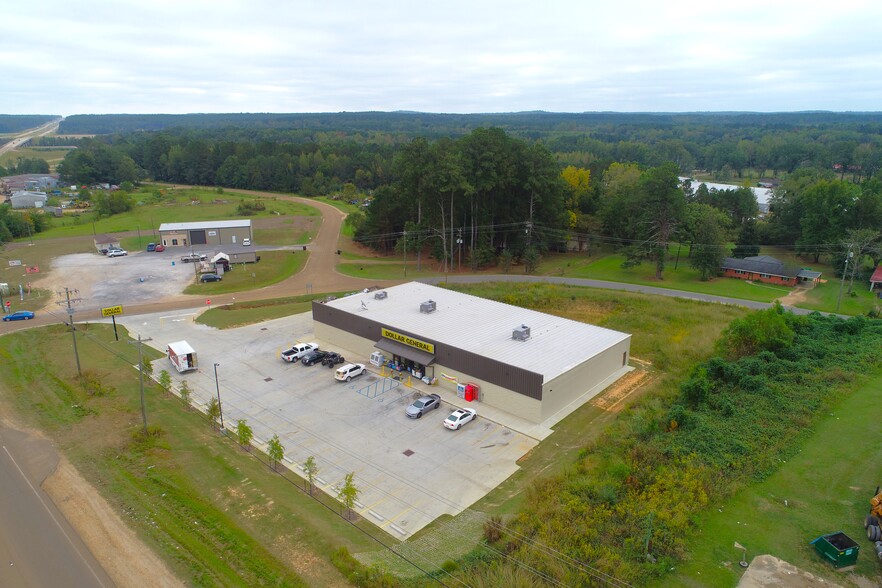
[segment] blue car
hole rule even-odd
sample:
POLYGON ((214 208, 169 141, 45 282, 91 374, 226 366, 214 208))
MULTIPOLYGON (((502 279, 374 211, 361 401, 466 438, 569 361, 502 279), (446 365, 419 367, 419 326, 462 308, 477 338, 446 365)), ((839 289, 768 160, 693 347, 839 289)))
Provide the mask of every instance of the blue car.
POLYGON ((29 320, 34 318, 35 315, 34 312, 28 311, 18 311, 11 314, 5 315, 3 321, 29 320))

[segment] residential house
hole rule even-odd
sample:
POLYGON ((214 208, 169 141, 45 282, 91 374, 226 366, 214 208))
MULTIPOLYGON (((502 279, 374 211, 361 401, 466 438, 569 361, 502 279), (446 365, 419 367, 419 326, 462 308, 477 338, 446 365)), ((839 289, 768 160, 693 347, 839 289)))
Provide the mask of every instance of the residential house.
POLYGON ((787 265, 773 257, 764 255, 742 258, 744 259, 726 257, 721 264, 721 270, 724 276, 743 280, 754 281, 787 286, 795 286, 799 284, 813 284, 819 281, 821 273, 803 268, 787 265))

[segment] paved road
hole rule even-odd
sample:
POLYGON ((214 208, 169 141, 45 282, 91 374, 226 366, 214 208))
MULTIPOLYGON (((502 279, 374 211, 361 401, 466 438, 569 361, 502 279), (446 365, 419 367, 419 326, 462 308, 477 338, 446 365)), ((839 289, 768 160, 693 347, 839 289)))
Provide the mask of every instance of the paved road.
POLYGON ((55 468, 59 458, 48 441, 39 440, 17 430, 0 427, 0 585, 4 588, 65 586, 109 588, 115 585, 41 487, 42 482, 55 468))
POLYGON ((61 119, 57 119, 40 127, 25 132, 18 135, 10 141, 0 146, 0 155, 18 148, 30 139, 37 136, 42 136, 56 131, 60 123, 61 119))

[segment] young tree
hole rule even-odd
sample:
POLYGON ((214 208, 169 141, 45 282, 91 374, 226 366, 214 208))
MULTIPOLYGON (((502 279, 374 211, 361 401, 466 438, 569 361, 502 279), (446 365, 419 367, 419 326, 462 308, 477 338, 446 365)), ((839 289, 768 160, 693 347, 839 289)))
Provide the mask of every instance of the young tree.
POLYGON ((267 445, 268 451, 268 456, 270 460, 270 467, 276 472, 278 463, 281 462, 284 457, 284 447, 281 443, 277 434, 275 434, 269 441, 267 445))
POLYGON ((220 406, 216 397, 211 397, 207 409, 207 415, 210 421, 211 426, 213 429, 216 428, 218 419, 220 414, 220 406))
POLYGON ((639 188, 639 195, 643 216, 644 238, 649 246, 647 250, 650 257, 654 260, 656 267, 656 279, 662 280, 669 240, 683 218, 685 210, 685 193, 679 188, 678 169, 675 164, 669 163, 646 171, 641 177, 639 188))
POLYGON ((694 245, 690 262, 691 267, 699 271, 702 281, 706 281, 718 273, 723 259, 726 255, 725 234, 720 221, 720 213, 711 207, 699 204, 695 206, 703 208, 694 220, 695 224, 693 230, 694 245))
POLYGON ((347 519, 351 520, 352 509, 360 493, 359 489, 354 485, 354 471, 345 476, 344 481, 339 490, 337 497, 343 504, 347 511, 347 519))
POLYGON ((251 442, 253 438, 253 432, 244 419, 237 420, 237 435, 239 444, 247 451, 251 451, 251 442))
POLYGON ((185 409, 189 410, 191 403, 191 396, 192 392, 187 381, 188 380, 182 380, 180 387, 180 398, 185 409))
POLYGON ((309 494, 312 495, 313 493, 314 481, 318 474, 319 470, 317 465, 313 456, 309 456, 303 465, 304 472, 307 477, 308 482, 309 486, 309 494))
POLYGON ((542 256, 534 246, 530 245, 524 250, 523 259, 525 267, 525 273, 530 274, 535 273, 542 256))
POLYGON ((161 372, 159 373, 157 381, 162 390, 167 393, 170 391, 172 382, 169 372, 165 370, 161 370, 161 372))

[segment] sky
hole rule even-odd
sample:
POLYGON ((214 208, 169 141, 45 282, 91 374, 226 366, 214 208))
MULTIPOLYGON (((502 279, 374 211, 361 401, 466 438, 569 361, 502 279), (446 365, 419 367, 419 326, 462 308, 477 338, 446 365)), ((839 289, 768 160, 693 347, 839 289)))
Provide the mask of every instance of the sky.
POLYGON ((835 111, 882 111, 882 3, 877 0, 648 1, 548 0, 447 0, 440 2, 369 0, 74 0, 32 0, 5 2, 0 20, 0 114, 65 114, 123 113, 412 111, 451 113, 479 113, 545 110, 554 112, 835 111))

